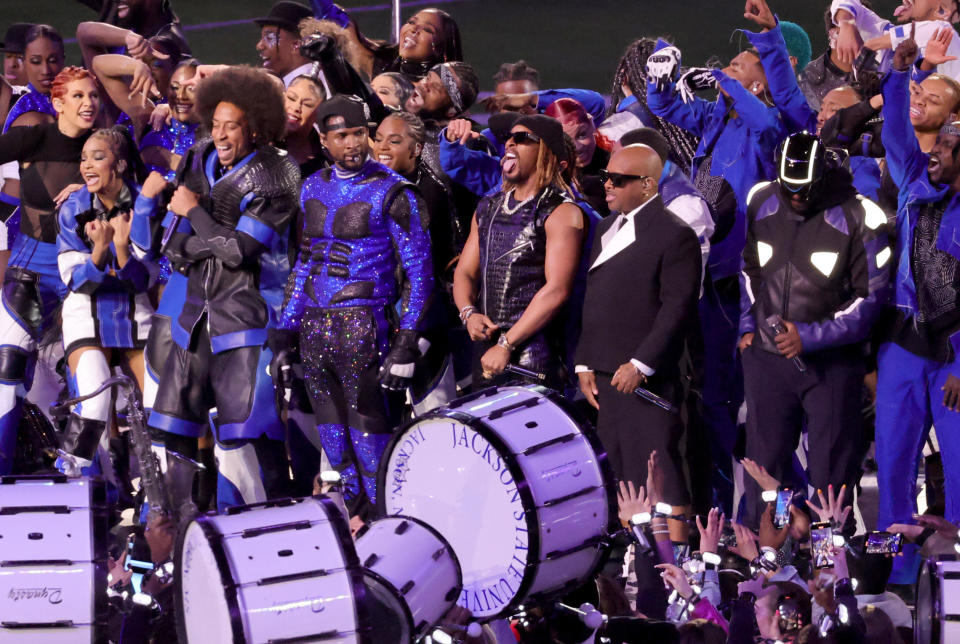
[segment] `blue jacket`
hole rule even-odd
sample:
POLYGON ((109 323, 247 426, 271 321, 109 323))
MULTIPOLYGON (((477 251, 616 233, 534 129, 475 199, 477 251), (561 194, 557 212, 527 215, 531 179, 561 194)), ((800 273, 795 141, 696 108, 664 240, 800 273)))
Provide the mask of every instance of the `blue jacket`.
POLYGON ((712 152, 711 175, 724 177, 734 192, 737 202, 736 219, 729 234, 712 246, 708 264, 713 280, 738 274, 746 235, 746 218, 747 198, 751 188, 761 180, 776 178, 774 155, 776 146, 787 134, 776 108, 767 106, 735 80, 730 78, 717 69, 713 71, 720 86, 730 97, 720 94, 714 103, 697 97, 689 104, 684 104, 672 83, 661 92, 655 83, 648 83, 647 90, 648 107, 656 115, 701 137, 693 162, 690 176, 694 177, 701 162, 712 152))
MULTIPOLYGON (((757 50, 766 76, 768 87, 776 107, 780 110, 781 117, 788 134, 804 131, 818 133, 818 113, 811 108, 798 84, 780 28, 779 20, 776 26, 768 32, 758 33, 747 31, 743 32, 757 50)), ((853 183, 858 192, 872 200, 876 200, 880 189, 881 174, 879 166, 874 159, 866 157, 856 156, 850 158, 850 171, 853 177, 853 183)))
MULTIPOLYGON (((895 305, 908 317, 914 317, 918 311, 916 289, 911 268, 911 250, 913 246, 913 234, 920 205, 939 201, 950 193, 950 186, 930 183, 928 172, 929 155, 921 151, 909 118, 909 87, 910 73, 892 70, 883 81, 882 92, 884 97, 882 139, 886 152, 887 167, 896 185, 900 186, 898 201, 896 245, 897 270, 894 288, 895 305)), ((948 253, 960 261, 960 195, 954 194, 942 217, 936 243, 937 250, 948 253)), ((960 354, 960 331, 949 338, 956 356, 960 354)))

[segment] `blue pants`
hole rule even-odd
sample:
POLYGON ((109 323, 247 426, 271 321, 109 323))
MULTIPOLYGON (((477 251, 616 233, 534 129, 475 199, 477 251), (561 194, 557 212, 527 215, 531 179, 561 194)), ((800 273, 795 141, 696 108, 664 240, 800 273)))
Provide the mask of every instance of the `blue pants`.
POLYGON ((944 408, 942 387, 950 373, 960 378, 960 363, 945 364, 917 356, 894 343, 886 343, 880 347, 878 358, 878 379, 876 401, 876 458, 878 466, 879 508, 878 529, 886 529, 891 523, 909 522, 916 511, 916 492, 917 468, 926 436, 932 425, 936 430, 943 463, 946 498, 946 518, 953 523, 960 521, 960 414, 944 408))
POLYGON ((727 278, 714 283, 707 275, 704 284, 704 294, 698 303, 704 344, 704 368, 702 398, 703 406, 703 421, 710 436, 710 447, 714 465, 712 481, 716 502, 728 515, 732 517, 733 484, 732 459, 738 432, 736 421, 739 409, 743 401, 743 376, 737 347, 739 318, 739 289, 735 278, 727 278))

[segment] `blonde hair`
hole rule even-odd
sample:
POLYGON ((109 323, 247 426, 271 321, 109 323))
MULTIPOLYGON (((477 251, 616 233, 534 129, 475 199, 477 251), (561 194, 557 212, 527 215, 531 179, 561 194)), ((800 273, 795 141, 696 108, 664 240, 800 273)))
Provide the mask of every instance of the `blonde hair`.
MULTIPOLYGON (((571 187, 564 178, 562 168, 560 164, 562 160, 556 157, 543 140, 538 142, 538 153, 535 170, 536 179, 536 192, 538 193, 548 186, 553 186, 563 192, 568 194, 572 193, 571 187)), ((516 184, 504 177, 502 187, 504 191, 515 188, 516 184)))

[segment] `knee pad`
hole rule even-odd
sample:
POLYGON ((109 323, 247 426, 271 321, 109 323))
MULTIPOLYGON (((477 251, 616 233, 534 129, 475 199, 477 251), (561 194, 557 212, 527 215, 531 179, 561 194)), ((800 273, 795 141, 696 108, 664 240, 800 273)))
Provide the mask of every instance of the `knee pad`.
MULTIPOLYGON (((81 396, 91 393, 104 383, 112 375, 105 356, 99 351, 88 351, 81 354, 78 361, 75 375, 77 392, 81 396)), ((78 406, 77 413, 84 418, 102 421, 106 421, 111 411, 111 395, 109 389, 91 399, 84 401, 78 406)))
POLYGON ((25 382, 32 362, 30 353, 20 347, 9 345, 2 345, 0 348, 0 383, 7 384, 19 384, 25 382))

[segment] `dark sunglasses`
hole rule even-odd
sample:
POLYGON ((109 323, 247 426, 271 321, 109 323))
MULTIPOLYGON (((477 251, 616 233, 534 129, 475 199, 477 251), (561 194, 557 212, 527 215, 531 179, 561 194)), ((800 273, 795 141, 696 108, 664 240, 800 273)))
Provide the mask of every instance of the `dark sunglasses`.
POLYGON ((609 180, 614 188, 620 188, 628 182, 634 180, 640 180, 650 178, 646 175, 637 175, 609 172, 604 169, 600 169, 599 174, 602 184, 606 184, 609 180))
POLYGON ((512 132, 508 138, 507 141, 513 140, 517 145, 532 144, 537 144, 542 140, 536 135, 526 131, 518 131, 516 132, 512 132))

